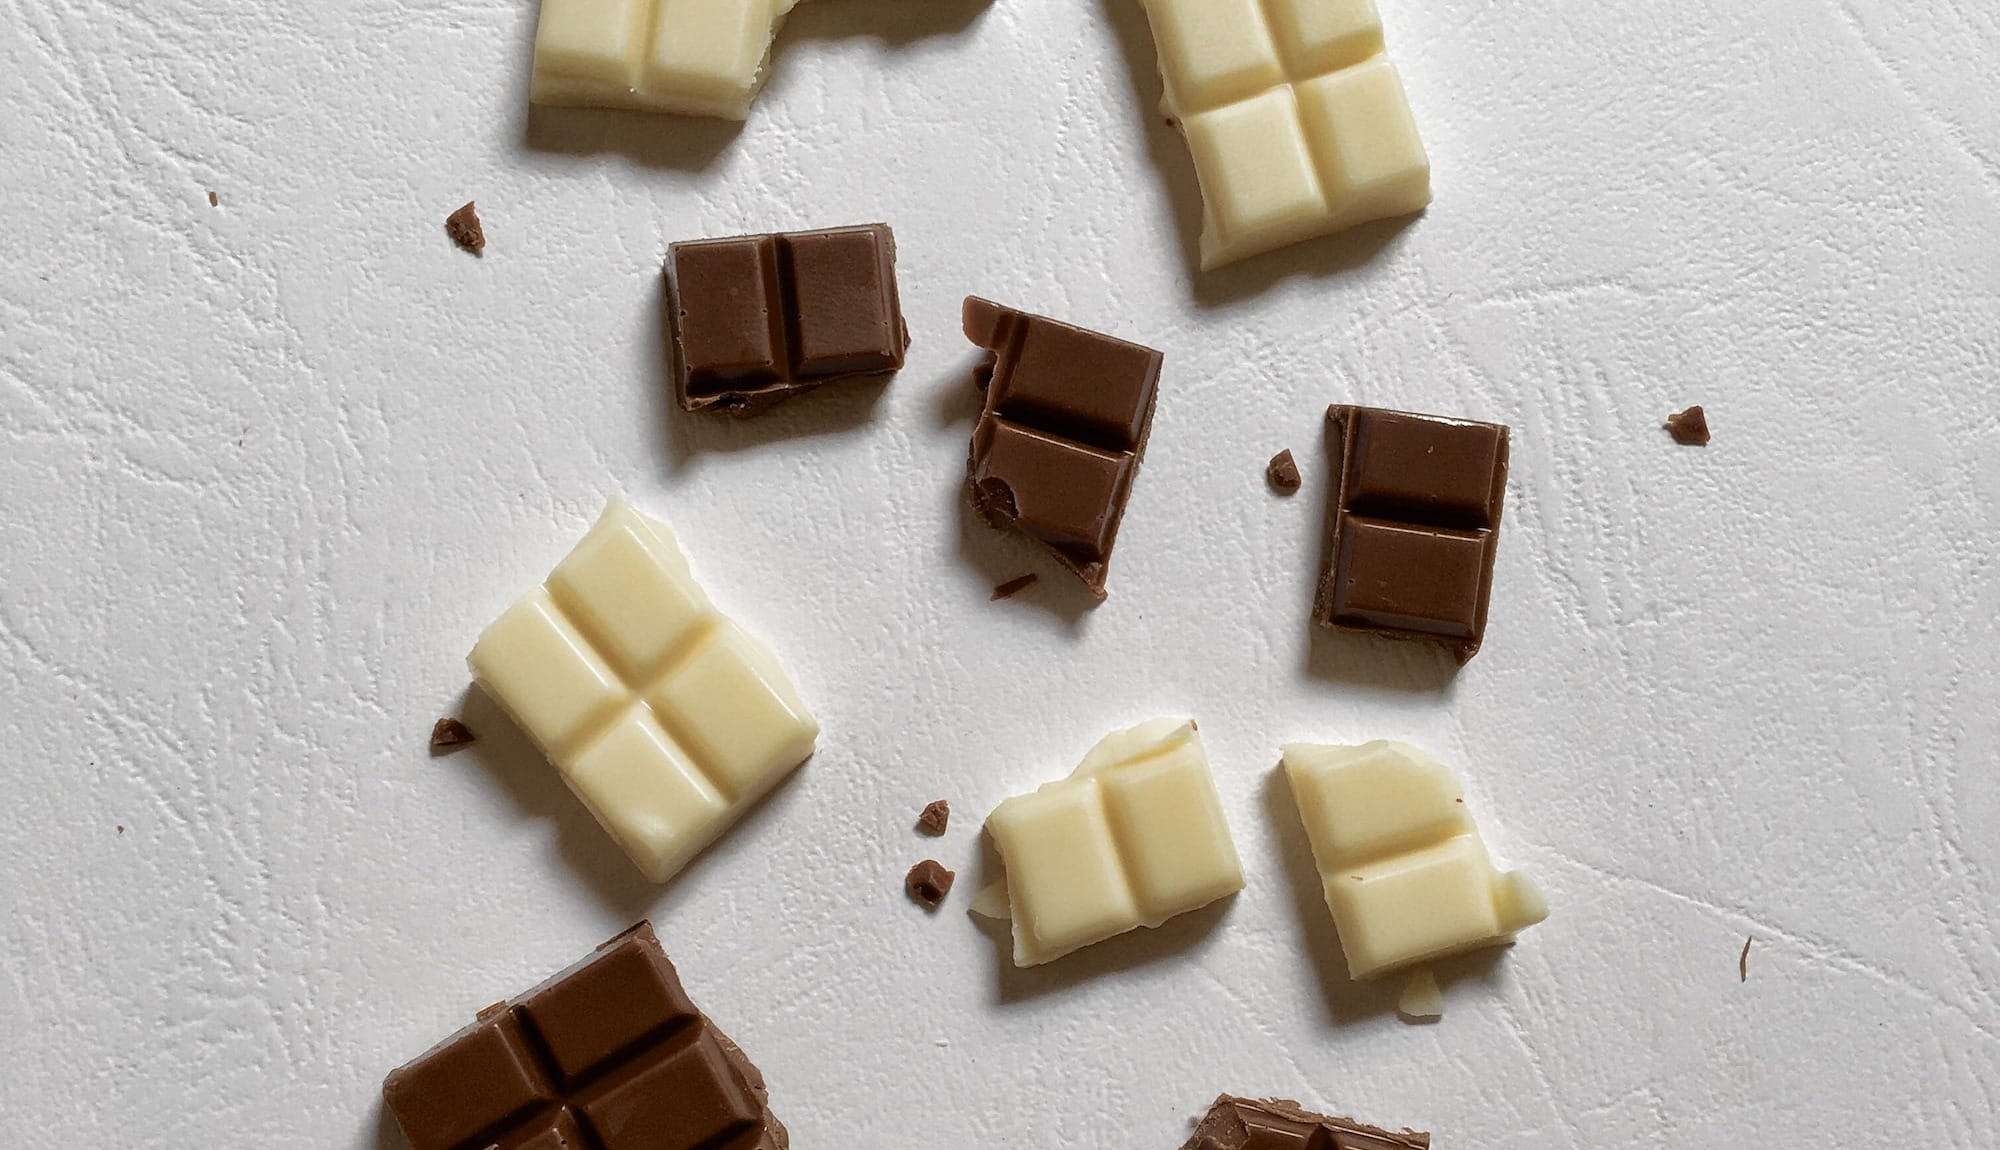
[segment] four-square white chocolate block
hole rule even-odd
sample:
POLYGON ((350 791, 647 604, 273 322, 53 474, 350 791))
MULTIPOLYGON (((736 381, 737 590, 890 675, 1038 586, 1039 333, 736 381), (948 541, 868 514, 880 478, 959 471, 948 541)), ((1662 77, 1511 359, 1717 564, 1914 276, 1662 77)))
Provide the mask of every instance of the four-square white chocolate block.
POLYGON ((1463 802, 1461 783, 1448 769, 1420 750, 1398 742, 1378 741, 1351 748, 1294 744, 1284 748, 1284 766, 1305 825, 1352 977, 1365 979, 1463 951, 1510 942, 1515 933, 1546 918, 1549 910, 1537 886, 1522 873, 1498 873, 1463 802))
POLYGON ((468 660, 475 678, 546 754, 576 794, 651 880, 663 883, 813 752, 819 728, 769 649, 717 612, 697 583, 667 526, 616 500, 544 584, 508 610, 482 634, 468 660))
POLYGON ((783 20, 798 0, 542 0, 532 68, 531 101, 544 104, 632 108, 743 120, 763 81, 771 45, 783 20))
POLYGON ((1003 802, 985 822, 1004 863, 1017 966, 1037 965, 1141 926, 1152 927, 1242 889, 1243 876, 1196 726, 1188 720, 1160 719, 1105 737, 1069 777, 1003 802))
POLYGON ((1141 0, 1153 28, 1165 90, 1164 109, 1179 122, 1189 143, 1204 201, 1201 264, 1206 269, 1370 221, 1414 213, 1430 203, 1430 166, 1397 71, 1384 54, 1381 24, 1374 0, 1141 0))

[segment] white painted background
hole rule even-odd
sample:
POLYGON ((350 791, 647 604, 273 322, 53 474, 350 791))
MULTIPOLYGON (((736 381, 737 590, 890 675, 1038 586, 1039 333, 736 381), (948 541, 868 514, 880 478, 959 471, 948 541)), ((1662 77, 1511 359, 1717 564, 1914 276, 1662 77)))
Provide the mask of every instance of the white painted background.
POLYGON ((1446 1150, 1884 1144, 1988 1150, 2000 1139, 2000 767, 1997 323, 2000 303, 2000 13, 1983 0, 1698 0, 1682 4, 1385 0, 1392 44, 1438 172, 1428 217, 1195 279, 1189 264, 1197 201, 1182 143, 1160 120, 1149 35, 1130 0, 812 0, 781 39, 774 82, 745 128, 593 113, 527 117, 528 1, 0 0, 0 1141, 19 1146, 398 1148, 377 1099, 384 1072, 640 915, 652 915, 694 993, 764 1068, 799 1150, 1172 1149, 1215 1091, 1270 1092, 1435 1132, 1446 1150), (721 604, 774 641, 826 723, 819 758, 677 883, 651 890, 492 710, 465 699, 464 655, 480 627, 559 559, 614 490, 671 520, 721 604), (1229 908, 1020 976, 961 910, 978 879, 977 819, 1000 798, 1057 775, 1111 726, 1178 710, 1201 719, 1251 882, 1229 908), (1555 916, 1500 959, 1453 965, 1441 1025, 1405 1026, 1384 991, 1347 986, 1274 763, 1280 741, 1411 737, 1460 768, 1497 854, 1545 884, 1555 916), (1168 353, 1155 430, 1101 609, 1055 582, 989 606, 994 581, 1048 564, 960 511, 971 350, 954 328, 968 290, 1145 340, 1168 353), (1309 639, 1306 618, 1325 480, 1319 412, 1343 399, 1507 421, 1515 457, 1487 650, 1453 681, 1426 649, 1309 639), (894 385, 818 395, 744 425, 670 411, 662 376, 656 269, 671 239, 882 218, 895 225, 914 348, 894 385), (950 909, 929 919, 900 893, 903 869, 929 852, 967 873, 950 909), (452 249, 440 221, 476 197, 492 243, 483 261, 452 249), (1678 449, 1657 424, 1689 401, 1709 405, 1716 444, 1678 449), (1298 450, 1310 487, 1289 501, 1266 492, 1262 465, 1282 445, 1298 450), (483 742, 433 761, 427 729, 463 704, 483 742), (909 832, 918 808, 945 795, 961 814, 941 845, 909 832))

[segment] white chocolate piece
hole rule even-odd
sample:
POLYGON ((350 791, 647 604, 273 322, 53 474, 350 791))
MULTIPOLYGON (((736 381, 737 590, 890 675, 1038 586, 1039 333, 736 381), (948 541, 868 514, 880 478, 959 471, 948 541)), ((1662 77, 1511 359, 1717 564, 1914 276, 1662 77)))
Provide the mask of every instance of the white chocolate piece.
POLYGON ((1398 73, 1383 51, 1382 29, 1374 0, 1140 0, 1152 25, 1165 92, 1163 109, 1180 124, 1189 144, 1204 201, 1201 264, 1204 270, 1367 222, 1418 212, 1430 202, 1430 166, 1398 73))
POLYGON ((1440 1018, 1444 1011, 1442 994, 1435 976, 1430 970, 1421 970, 1411 976, 1404 987, 1396 1011, 1405 1018, 1424 1020, 1440 1018))
POLYGON ((1377 741, 1359 747, 1285 746, 1284 766, 1302 816, 1353 978, 1365 979, 1460 952, 1510 942, 1515 933, 1546 918, 1549 910, 1536 884, 1518 872, 1498 873, 1465 806, 1459 779, 1426 753, 1400 742, 1377 741))
POLYGON ((783 20, 798 0, 542 0, 532 70, 530 101, 543 104, 625 108, 743 120, 763 83, 770 48, 783 20))
POLYGON ((664 883, 813 751, 819 728, 769 649, 717 612, 695 580, 668 527, 615 499, 546 583, 510 608, 482 634, 468 660, 475 678, 549 758, 585 805, 652 881, 664 883))
POLYGON ((985 823, 1008 871, 1005 887, 1013 928, 1015 965, 1037 965, 1141 926, 1152 927, 1242 889, 1243 876, 1198 732, 1190 720, 1163 719, 1111 734, 1094 746, 1070 777, 1004 801, 985 823))

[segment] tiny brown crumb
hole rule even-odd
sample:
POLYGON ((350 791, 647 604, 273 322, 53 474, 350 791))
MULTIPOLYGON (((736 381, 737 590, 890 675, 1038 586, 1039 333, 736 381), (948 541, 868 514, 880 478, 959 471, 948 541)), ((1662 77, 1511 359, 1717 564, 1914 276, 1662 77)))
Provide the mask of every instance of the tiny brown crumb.
POLYGON ((1747 962, 1751 947, 1755 936, 1747 937, 1739 957, 1739 982, 1747 982, 1747 962))
POLYGON ((921 832, 934 836, 941 836, 946 832, 950 814, 949 804, 946 800, 940 799, 928 803, 918 817, 917 826, 921 832))
POLYGON ((446 717, 438 720, 434 726, 430 741, 430 748, 434 751, 444 750, 473 742, 476 737, 462 722, 454 718, 446 717))
POLYGON ((125 827, 122 825, 117 825, 116 830, 117 834, 122 835, 125 833, 125 827))
POLYGON ((999 601, 1011 598, 1039 581, 1039 575, 1030 573, 1009 580, 995 587, 991 595, 991 601, 999 601))
POLYGON ((208 202, 212 208, 219 206, 219 199, 218 195, 215 191, 211 190, 207 192, 207 198, 208 202))
POLYGON ((1282 493, 1290 493, 1298 491, 1302 484, 1302 479, 1294 458, 1288 448, 1276 454, 1267 465, 1267 480, 1273 488, 1282 493))
POLYGON ((445 226, 451 239, 462 249, 476 255, 481 255, 486 242, 482 225, 473 202, 468 202, 446 217, 445 226))
POLYGON ((1684 410, 1672 413, 1663 425, 1678 444, 1690 446, 1706 446, 1711 438, 1703 407, 1695 405, 1684 410))
POLYGON ((955 880, 955 873, 934 860, 926 859, 913 866, 906 876, 905 887, 907 895, 922 904, 929 910, 934 910, 945 900, 955 880))

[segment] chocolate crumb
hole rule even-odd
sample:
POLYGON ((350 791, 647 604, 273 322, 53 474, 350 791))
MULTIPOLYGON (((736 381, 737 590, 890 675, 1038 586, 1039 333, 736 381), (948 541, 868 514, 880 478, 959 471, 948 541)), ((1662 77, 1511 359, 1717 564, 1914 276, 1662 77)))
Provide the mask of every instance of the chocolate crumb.
POLYGON ((1302 485, 1302 479, 1294 458, 1288 448, 1276 454, 1267 465, 1267 479, 1271 486, 1282 493, 1296 492, 1302 485))
POLYGON ((955 874, 934 860, 926 859, 913 866, 906 876, 905 884, 906 894, 923 905, 929 910, 934 910, 945 900, 955 880, 955 874))
POLYGON ((462 249, 476 255, 481 255, 486 242, 482 226, 473 202, 468 202, 446 218, 445 227, 451 239, 462 249))
POLYGON ((125 833, 125 827, 122 825, 117 825, 116 830, 117 834, 122 835, 125 833))
POLYGON ((1755 936, 1747 937, 1739 957, 1739 982, 1747 982, 1747 962, 1751 947, 1755 936))
POLYGON ((1009 580, 995 587, 991 595, 991 601, 999 601, 1011 598, 1039 581, 1039 575, 1030 573, 1009 580))
POLYGON ((475 741, 476 736, 459 720, 447 717, 439 719, 434 726, 429 744, 433 751, 448 749, 475 741))
POLYGON ((212 208, 219 206, 219 199, 218 195, 215 191, 211 190, 207 192, 207 198, 208 202, 212 208))
POLYGON ((946 800, 940 799, 931 802, 925 806, 917 821, 917 827, 921 832, 934 836, 941 836, 946 832, 950 814, 949 804, 946 800))
POLYGON ((1706 446, 1710 441, 1711 437, 1703 409, 1699 404, 1670 415, 1663 426, 1678 444, 1690 446, 1706 446))

